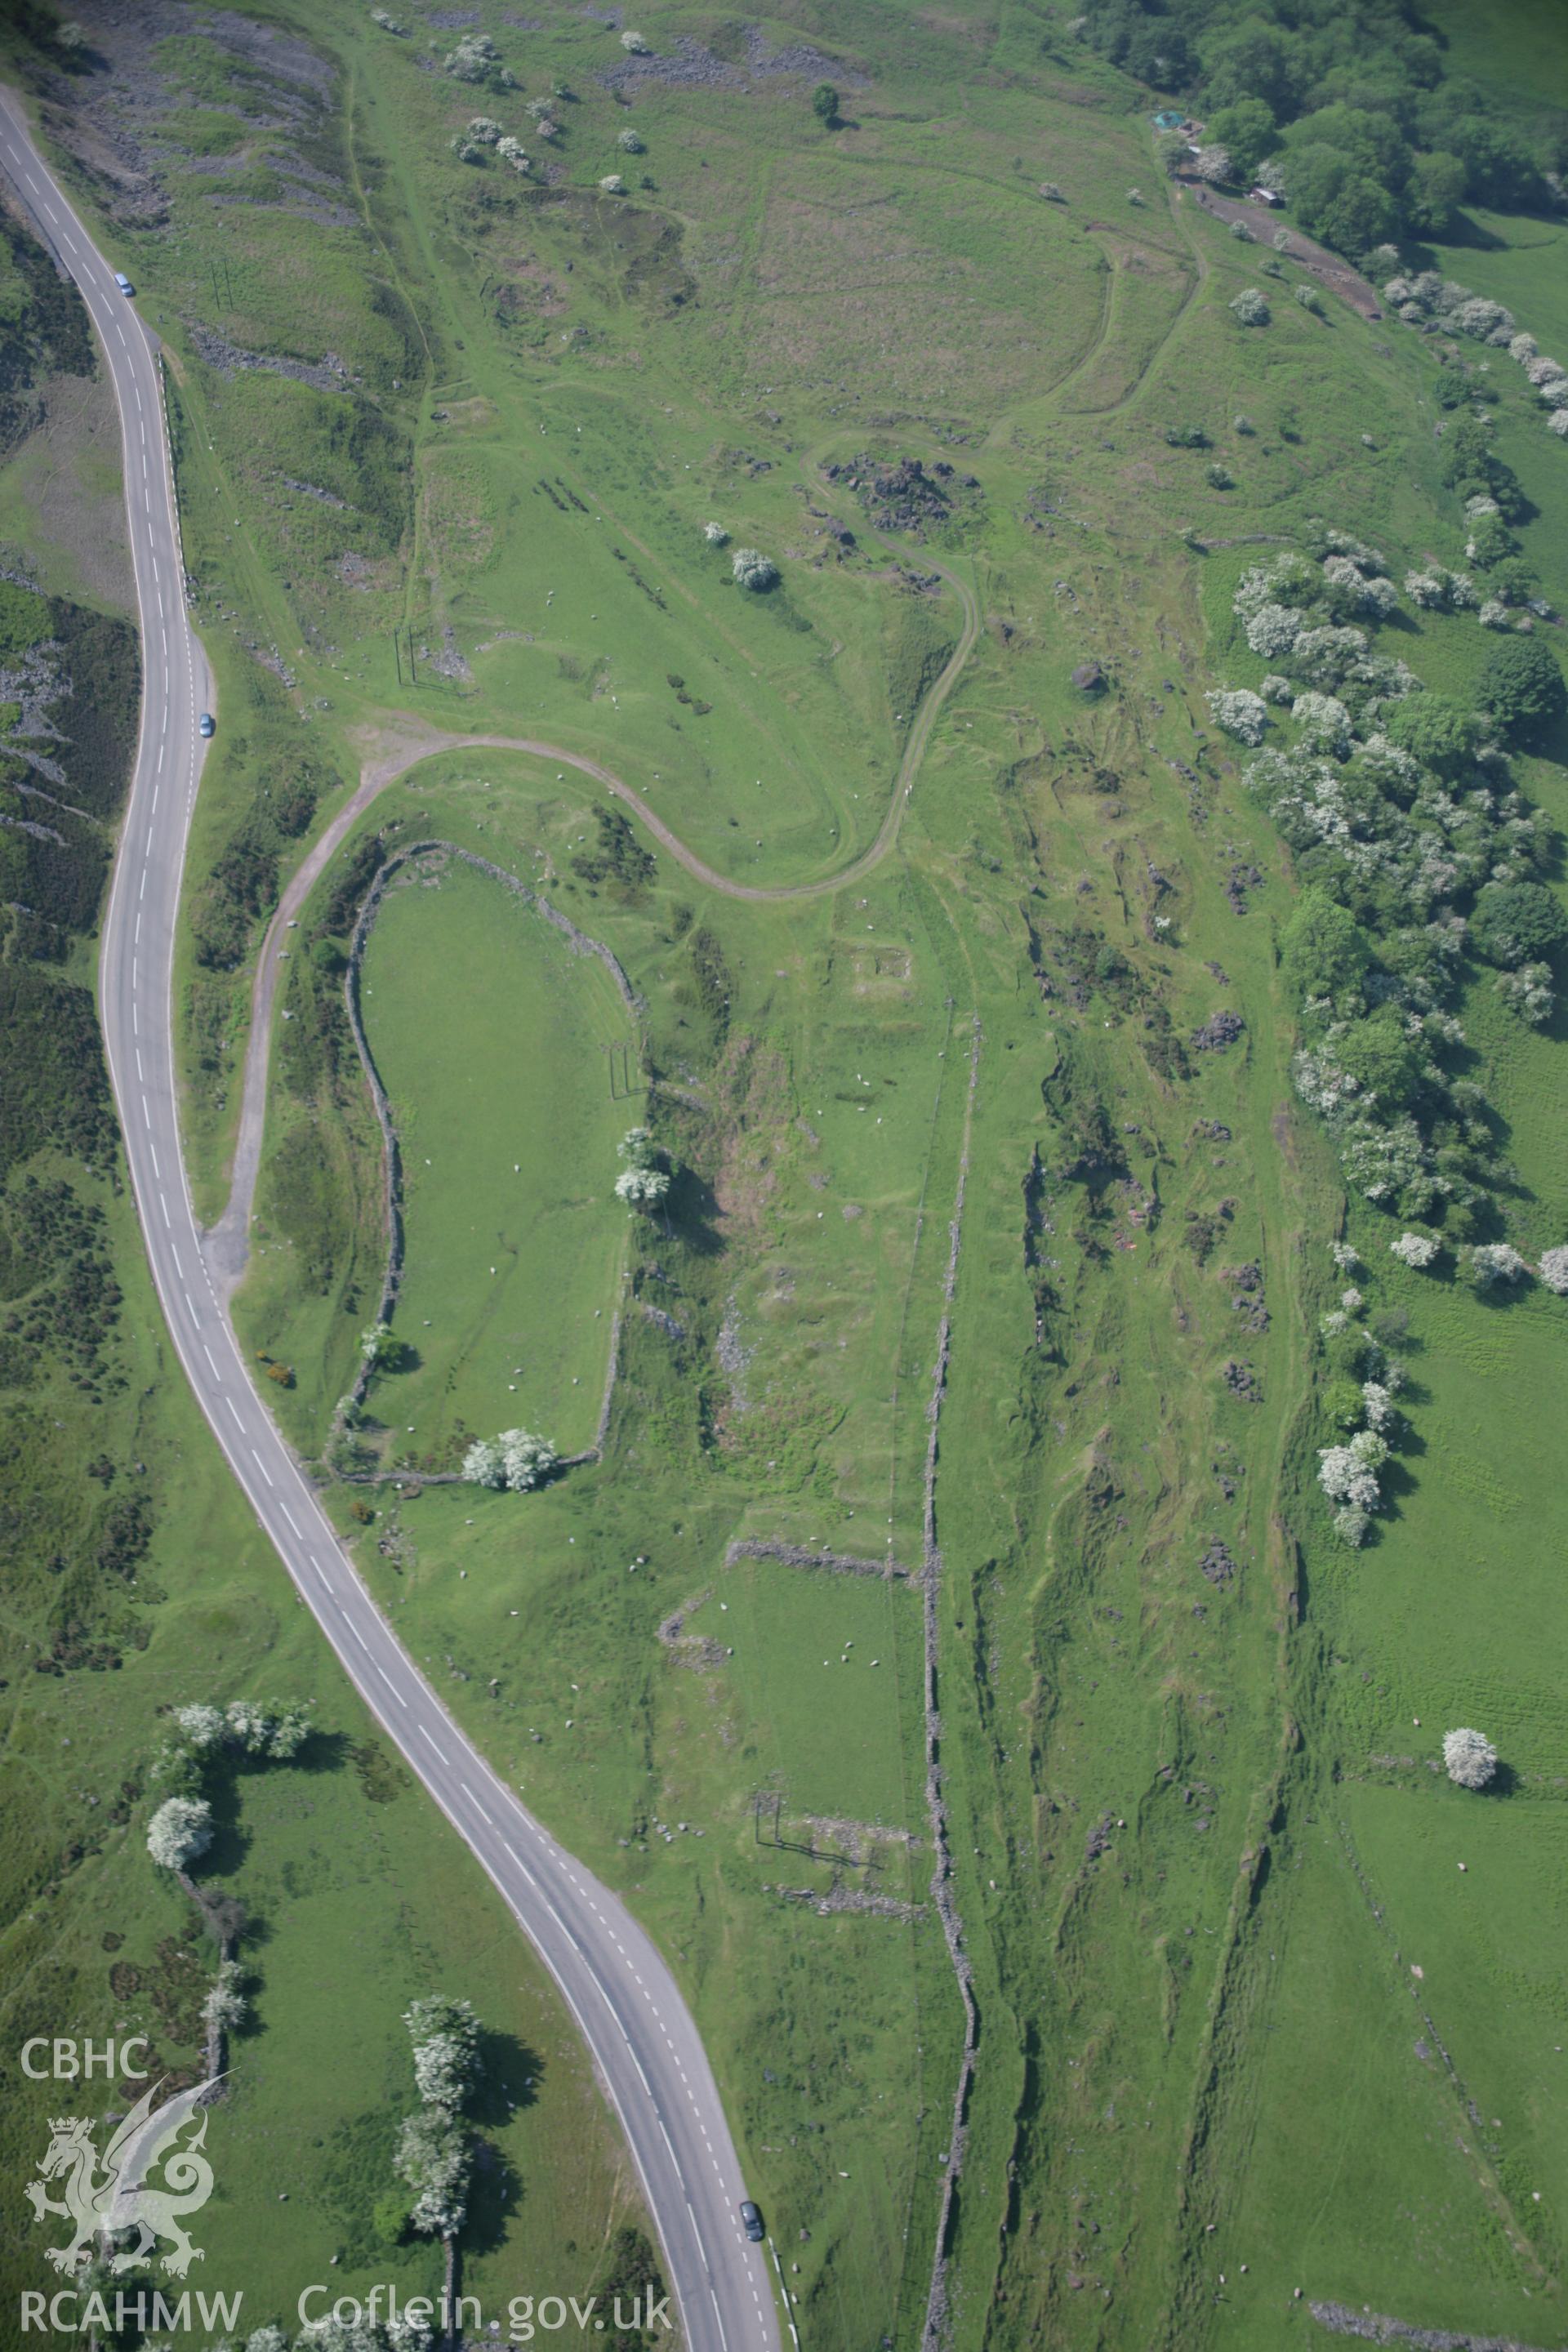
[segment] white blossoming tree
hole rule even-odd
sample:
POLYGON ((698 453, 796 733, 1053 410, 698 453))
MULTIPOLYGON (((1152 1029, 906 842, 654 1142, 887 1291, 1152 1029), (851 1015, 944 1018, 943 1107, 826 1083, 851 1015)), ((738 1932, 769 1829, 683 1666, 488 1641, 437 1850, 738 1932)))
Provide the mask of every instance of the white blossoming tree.
POLYGON ((221 1963, 217 1975, 202 2003, 202 2018, 209 2030, 226 2033, 237 2031, 247 2020, 249 2005, 241 1989, 243 1972, 237 1961, 226 1959, 221 1963))
POLYGON ((1310 690, 1297 697, 1291 708, 1291 716, 1303 730, 1302 741, 1307 748, 1342 756, 1350 748, 1352 730, 1350 714, 1344 703, 1333 696, 1310 690))
MULTIPOLYGON (((1306 625, 1306 615, 1300 608, 1268 602, 1248 615, 1243 626, 1249 649, 1264 660, 1277 660, 1289 655, 1306 625)), ((1291 698, 1291 690, 1287 680, 1285 693, 1274 698, 1286 702, 1291 698)))
POLYGON ((617 1176, 614 1188, 616 1198, 631 1209, 647 1211, 658 1205, 668 1194, 670 1180, 667 1171, 657 1168, 628 1167, 617 1176))
POLYGON ((630 1209, 648 1213, 668 1194, 671 1178, 665 1156, 648 1129, 639 1127, 628 1131, 617 1150, 626 1164, 615 1182, 616 1196, 630 1209))
POLYGON ((543 1482, 559 1460, 555 1447, 545 1437, 520 1429, 502 1432, 497 1442, 506 1486, 510 1492, 531 1492, 543 1482))
POLYGON ((147 1832, 147 1848, 155 1864, 172 1871, 184 1871, 209 1848, 213 1837, 212 1809, 205 1799, 177 1796, 166 1800, 153 1815, 147 1832))
MULTIPOLYGON (((1328 1500, 1355 1513, 1369 1515, 1376 1510, 1382 1498, 1377 1474, 1388 1458, 1389 1449, 1385 1439, 1371 1428, 1357 1432, 1346 1444, 1320 1449, 1319 1482, 1328 1500)), ((1357 1544, 1364 1538, 1365 1527, 1352 1540, 1357 1544)))
POLYGON ((416 2085, 423 2102, 455 2115, 483 2073, 479 2043, 479 2021, 470 2001, 435 1994, 415 2000, 404 2018, 411 2038, 416 2085))
POLYGON ((1548 1249, 1543 1255, 1540 1264, 1540 1277, 1548 1289, 1560 1296, 1568 1295, 1568 1244, 1561 1244, 1548 1249))
POLYGON ((185 1743, 194 1753, 203 1754, 216 1748, 223 1741, 226 1728, 224 1712, 216 1706, 201 1702, 175 1708, 174 1720, 185 1743))
POLYGON ((1468 1255, 1468 1270, 1476 1286, 1482 1288, 1501 1285, 1513 1285, 1529 1279, 1529 1264, 1512 1244, 1501 1243, 1477 1245, 1468 1255))
POLYGON ((496 1489, 503 1488, 505 1482, 500 1450, 492 1441, 477 1440, 468 1448, 463 1459, 462 1476, 467 1482, 496 1489))
POLYGON ((1241 289, 1227 306, 1241 325, 1248 327, 1260 327, 1268 325, 1271 316, 1270 308, 1261 290, 1256 288, 1241 289))
POLYGON ((1556 1000, 1552 966, 1542 962, 1531 962, 1499 974, 1493 984, 1495 994, 1521 1019, 1532 1027, 1543 1026, 1550 1019, 1556 1000))
POLYGON ((1378 1433, 1385 1433, 1397 1418, 1391 1390, 1384 1382, 1369 1381, 1363 1384, 1362 1394, 1363 1411, 1368 1427, 1378 1433))
POLYGON ((425 2108, 404 2120, 395 2161, 396 2170, 415 2197, 408 2219, 413 2228, 422 2234, 447 2239, 457 2236, 466 2220, 472 2157, 468 2137, 460 2123, 437 2108, 425 2108))
POLYGON ((773 585, 779 576, 777 567, 771 559, 756 549, 742 547, 736 549, 731 560, 732 573, 737 584, 754 593, 762 593, 773 585))
POLYGON ((1252 748, 1260 744, 1268 722, 1268 710, 1259 695, 1244 689, 1233 690, 1216 689, 1207 693, 1205 698, 1215 723, 1222 730, 1252 748))
POLYGON ((1440 1244, 1433 1237, 1413 1232, 1405 1232, 1389 1244, 1390 1253, 1403 1265, 1414 1270, 1426 1270, 1433 1265, 1440 1254, 1440 1244))
POLYGON ((274 1700, 264 1706, 247 1700, 235 1700, 226 1708, 226 1730, 230 1742, 250 1755, 275 1760, 288 1760, 297 1754, 310 1733, 309 1706, 274 1700))
POLYGON ((1498 1755, 1495 1747, 1483 1734, 1473 1728, 1463 1727, 1446 1732, 1443 1742, 1444 1763, 1449 1779, 1459 1786, 1478 1790, 1487 1786, 1497 1773, 1498 1755))
POLYGON ((470 1444, 464 1457, 461 1475, 466 1482, 499 1491, 530 1492, 544 1482, 560 1459, 556 1450, 548 1439, 520 1428, 502 1432, 494 1441, 481 1440, 470 1444))

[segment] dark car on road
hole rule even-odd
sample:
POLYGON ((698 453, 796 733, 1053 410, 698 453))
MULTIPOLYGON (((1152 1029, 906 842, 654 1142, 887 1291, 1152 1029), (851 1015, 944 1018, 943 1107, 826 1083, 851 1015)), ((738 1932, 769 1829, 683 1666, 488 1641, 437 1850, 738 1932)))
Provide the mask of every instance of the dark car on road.
POLYGON ((741 2219, 748 2240, 757 2243, 763 2242, 766 2234, 760 2210, 753 2201, 748 2200, 742 2202, 739 2209, 741 2219))

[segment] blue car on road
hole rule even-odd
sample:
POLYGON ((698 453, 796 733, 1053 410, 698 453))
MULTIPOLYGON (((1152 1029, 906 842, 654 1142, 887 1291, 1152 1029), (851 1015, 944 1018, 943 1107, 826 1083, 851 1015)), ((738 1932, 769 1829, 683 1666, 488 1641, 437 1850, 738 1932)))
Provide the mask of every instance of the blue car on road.
POLYGON ((216 734, 216 725, 213 716, 207 712, 203 712, 199 717, 198 729, 200 736, 205 739, 210 739, 216 734))

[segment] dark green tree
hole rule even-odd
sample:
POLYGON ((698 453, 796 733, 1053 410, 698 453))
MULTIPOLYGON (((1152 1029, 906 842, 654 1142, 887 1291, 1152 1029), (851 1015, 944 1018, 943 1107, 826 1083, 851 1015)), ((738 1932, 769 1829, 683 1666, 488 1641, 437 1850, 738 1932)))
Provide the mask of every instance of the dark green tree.
POLYGON ((1386 722, 1386 731, 1391 740, 1411 753, 1422 765, 1446 776, 1455 775, 1474 758, 1476 726, 1469 713, 1447 697, 1424 692, 1414 694, 1398 703, 1386 722))
POLYGON ((1562 715, 1566 701, 1563 674, 1553 652, 1538 637, 1515 635, 1496 646, 1483 667, 1478 691, 1482 704, 1510 734, 1529 741, 1562 715))
POLYGON ((1406 1107, 1421 1085, 1421 1055, 1405 1033, 1403 1015, 1389 1005, 1366 1019, 1352 1022, 1333 1050, 1340 1066, 1365 1090, 1375 1094, 1379 1109, 1387 1116, 1406 1107))
POLYGON ((1487 883, 1479 893, 1470 924, 1470 943, 1489 962, 1510 969, 1550 955, 1562 942, 1568 920, 1556 896, 1542 883, 1487 883))
POLYGON ((1400 224, 1399 208, 1386 189, 1356 167, 1354 161, 1336 148, 1315 143, 1292 153, 1289 168, 1289 187, 1292 211, 1304 232, 1338 250, 1356 257, 1395 236, 1400 224))
POLYGON ((1363 979, 1371 959, 1370 946, 1350 911, 1336 903, 1323 887, 1315 884, 1303 890, 1279 935, 1280 965, 1297 1000, 1321 996, 1359 1007, 1363 979))
POLYGON ((1452 225, 1453 215, 1468 192, 1469 174, 1462 158, 1438 151, 1415 156, 1405 206, 1408 226, 1425 234, 1444 235, 1452 225))
POLYGON ((839 119, 839 93, 834 86, 826 82, 817 84, 813 93, 812 107, 814 114, 826 127, 832 127, 839 119))
POLYGON ((1237 175, 1250 182, 1263 158, 1274 152, 1279 142, 1272 110, 1263 100, 1253 97, 1220 110, 1207 123, 1205 136, 1229 151, 1237 175))

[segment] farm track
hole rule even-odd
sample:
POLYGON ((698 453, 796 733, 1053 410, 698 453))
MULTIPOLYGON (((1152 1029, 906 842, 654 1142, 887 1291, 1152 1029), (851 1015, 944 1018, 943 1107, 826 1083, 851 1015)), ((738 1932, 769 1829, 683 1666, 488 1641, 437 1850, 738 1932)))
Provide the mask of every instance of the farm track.
POLYGON ((231 1292, 246 1267, 248 1232, 264 1134, 272 1020, 283 940, 325 867, 354 825, 383 792, 426 758, 463 750, 512 751, 554 761, 591 779, 624 803, 658 845, 692 877, 720 896, 750 902, 780 903, 816 899, 855 884, 874 871, 892 850, 938 716, 978 639, 981 619, 978 597, 956 572, 926 557, 958 597, 963 618, 959 641, 922 703, 910 731, 884 818, 873 843, 834 874, 800 883, 769 887, 739 882, 721 874, 684 844, 639 793, 604 763, 542 739, 437 730, 412 714, 394 714, 400 730, 389 747, 366 763, 355 791, 320 836, 288 884, 262 941, 252 987, 251 1018, 228 1202, 206 1236, 206 1254, 220 1284, 231 1292))

